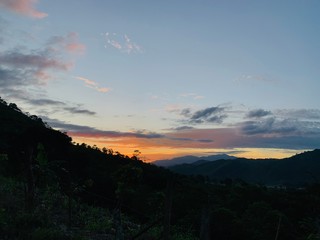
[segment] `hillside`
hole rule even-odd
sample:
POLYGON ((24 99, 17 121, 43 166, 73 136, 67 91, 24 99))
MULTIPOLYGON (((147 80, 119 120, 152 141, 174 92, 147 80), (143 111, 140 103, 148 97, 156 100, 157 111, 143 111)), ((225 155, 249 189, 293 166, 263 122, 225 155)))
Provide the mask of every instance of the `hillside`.
MULTIPOLYGON (((154 202, 158 198, 159 192, 165 191, 166 181, 169 171, 143 162, 136 157, 125 156, 120 153, 114 153, 112 149, 92 147, 86 144, 73 144, 71 138, 66 134, 51 128, 37 116, 23 113, 15 103, 8 104, 0 98, 0 180, 2 184, 0 188, 0 232, 7 234, 4 239, 44 239, 38 238, 33 235, 57 235, 56 239, 66 239, 63 235, 83 235, 82 230, 89 231, 96 235, 102 231, 104 236, 113 235, 118 231, 113 228, 112 222, 114 217, 112 212, 121 206, 122 212, 126 218, 134 217, 136 222, 140 224, 154 218, 159 212, 159 205, 145 205, 144 201, 154 202), (21 228, 17 228, 21 217, 25 218, 26 222, 21 228), (106 216, 102 216, 96 211, 105 212, 106 216), (34 216, 32 212, 40 212, 34 216), (77 230, 71 231, 70 226, 77 230), (87 216, 90 220, 86 220, 84 216, 87 216), (101 223, 95 222, 101 219, 101 223), (46 209, 41 208, 46 205, 46 209), (52 219, 47 219, 50 215, 52 219)), ((133 228, 131 234, 140 232, 138 225, 127 220, 123 220, 123 225, 131 224, 133 228)))
MULTIPOLYGON (((288 240, 317 239, 318 233, 318 219, 320 215, 320 185, 314 184, 302 190, 281 191, 249 184, 239 180, 231 181, 209 182, 204 177, 198 176, 193 177, 173 173, 167 169, 143 162, 136 156, 129 157, 105 148, 101 149, 84 144, 74 144, 69 136, 51 128, 37 116, 25 114, 14 104, 8 104, 1 99, 0 106, 0 239, 35 240, 53 240, 148 239, 197 240, 201 239, 260 240, 273 239, 279 228, 279 239, 288 240)), ((240 172, 246 176, 254 177, 257 170, 271 168, 269 172, 277 173, 276 169, 284 169, 282 165, 288 161, 296 167, 287 169, 291 173, 295 173, 309 161, 314 168, 314 156, 319 156, 319 149, 279 161, 277 167, 270 167, 273 161, 250 161, 245 159, 233 160, 220 160, 208 162, 203 159, 188 165, 200 172, 209 169, 206 164, 215 166, 216 175, 236 176, 240 172)))
POLYGON ((315 151, 306 152, 287 158, 278 160, 270 159, 258 159, 254 160, 250 159, 236 159, 232 161, 222 160, 211 162, 198 162, 195 164, 183 164, 170 167, 171 170, 178 173, 190 175, 200 175, 207 176, 212 180, 222 180, 227 178, 234 179, 241 179, 250 183, 255 183, 267 185, 303 186, 308 183, 312 183, 319 182, 318 176, 320 176, 320 150, 313 150, 315 151))

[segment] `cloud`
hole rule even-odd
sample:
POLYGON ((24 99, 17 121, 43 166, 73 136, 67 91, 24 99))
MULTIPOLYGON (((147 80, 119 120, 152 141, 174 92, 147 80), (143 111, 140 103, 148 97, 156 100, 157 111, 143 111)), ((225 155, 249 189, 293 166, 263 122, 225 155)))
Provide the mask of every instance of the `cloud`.
POLYGON ((310 149, 319 147, 320 127, 319 123, 314 125, 304 122, 290 122, 273 118, 264 119, 260 125, 257 123, 261 121, 247 121, 242 125, 220 128, 187 128, 181 127, 181 130, 177 129, 169 129, 167 132, 161 133, 150 132, 145 130, 137 130, 128 132, 118 131, 111 131, 101 130, 93 127, 66 123, 55 119, 48 119, 41 117, 52 126, 66 132, 72 137, 78 140, 84 140, 93 143, 110 147, 115 147, 124 146, 142 149, 166 149, 167 152, 173 150, 177 152, 185 150, 199 152, 200 149, 203 153, 220 149, 229 149, 230 152, 237 151, 242 148, 265 148, 288 149, 310 149), (248 127, 245 132, 243 128, 244 126, 248 127), (249 126, 254 126, 250 129, 249 130, 249 126))
MULTIPOLYGON (((13 89, 11 90, 10 90, 9 94, 5 94, 7 99, 10 99, 10 101, 14 100, 14 101, 18 100, 18 101, 22 100, 25 103, 32 106, 33 110, 33 112, 35 108, 37 113, 49 115, 50 114, 59 113, 61 114, 84 115, 92 116, 97 114, 96 112, 86 109, 85 109, 80 105, 76 105, 71 103, 67 103, 60 101, 48 98, 40 97, 44 95, 45 94, 41 94, 40 96, 35 96, 22 90, 18 89, 13 89)), ((0 92, 2 95, 1 91, 0 92)))
POLYGON ((68 133, 71 137, 77 137, 89 139, 103 139, 110 142, 110 139, 117 139, 118 142, 127 142, 123 139, 131 139, 130 141, 134 141, 132 139, 144 139, 150 141, 156 140, 160 145, 165 142, 169 142, 173 143, 178 141, 179 143, 175 145, 182 145, 188 142, 194 142, 192 143, 198 142, 200 145, 204 143, 208 143, 213 141, 212 139, 198 138, 194 138, 175 136, 171 134, 161 134, 144 130, 137 130, 128 132, 100 130, 96 128, 88 126, 81 125, 71 124, 55 119, 51 119, 42 115, 41 118, 45 121, 52 127, 68 133))
POLYGON ((51 79, 50 71, 54 71, 63 72, 68 70, 72 65, 72 63, 62 61, 54 56, 48 54, 46 50, 40 51, 35 51, 25 52, 21 49, 18 48, 10 51, 0 52, 0 77, 0 85, 4 88, 21 88, 27 86, 38 86, 45 85, 47 81, 51 79))
MULTIPOLYGON (((182 109, 180 113, 182 116, 186 117, 190 117, 191 113, 191 109, 187 108, 183 109, 182 109)), ((173 108, 173 111, 177 111, 176 107, 174 110, 173 108)))
POLYGON ((280 117, 288 118, 301 119, 305 119, 320 120, 320 110, 318 109, 283 109, 275 111, 275 114, 280 117))
POLYGON ((251 83, 258 82, 271 83, 275 82, 275 80, 268 76, 256 75, 245 74, 241 76, 237 79, 237 82, 253 82, 251 83))
POLYGON ((130 132, 110 131, 100 130, 93 127, 81 125, 71 124, 55 119, 51 119, 46 117, 42 117, 51 127, 59 129, 67 132, 71 135, 73 136, 84 137, 105 138, 121 138, 125 137, 125 138, 129 137, 136 138, 145 138, 149 139, 156 138, 162 138, 165 136, 164 135, 151 132, 142 131, 130 132))
POLYGON ((191 124, 211 123, 222 123, 223 121, 227 116, 224 112, 225 112, 225 108, 223 107, 210 107, 201 110, 195 111, 193 114, 189 108, 188 108, 181 110, 180 114, 183 116, 188 118, 187 121, 191 124))
POLYGON ((309 121, 301 119, 300 120, 296 119, 284 119, 271 117, 262 120, 256 121, 248 121, 241 123, 241 131, 246 135, 253 135, 276 136, 301 136, 299 137, 307 136, 320 135, 320 121, 309 121))
POLYGON ((242 128, 241 128, 244 134, 248 135, 263 134, 277 134, 284 135, 291 134, 297 131, 297 127, 292 122, 288 121, 276 121, 275 117, 271 117, 260 121, 247 121, 243 123, 242 124, 242 128))
POLYGON ((314 136, 320 134, 320 109, 282 109, 274 110, 273 112, 261 109, 257 109, 248 112, 245 117, 253 120, 238 123, 243 134, 250 136, 254 135, 268 137, 295 137, 314 136))
POLYGON ((18 76, 20 75, 21 77, 22 73, 18 70, 16 69, 4 68, 0 66, 0 86, 1 88, 5 88, 18 85, 22 85, 24 81, 20 78, 18 76))
POLYGON ((178 138, 204 139, 208 139, 213 141, 203 141, 201 145, 194 143, 190 144, 186 141, 183 147, 188 148, 210 148, 214 149, 221 148, 267 148, 290 149, 306 149, 319 148, 320 130, 320 110, 316 109, 294 109, 288 110, 284 109, 271 111, 262 109, 257 109, 249 111, 229 111, 226 107, 216 106, 195 111, 190 108, 185 108, 179 111, 175 108, 173 112, 177 113, 184 118, 180 123, 186 123, 194 125, 197 124, 204 124, 212 122, 217 123, 222 123, 228 113, 229 118, 239 121, 231 124, 226 124, 222 125, 218 128, 206 129, 190 128, 185 125, 170 129, 166 135, 178 138), (249 119, 248 121, 241 121, 242 116, 249 119))
MULTIPOLYGON (((14 88, 22 88, 26 90, 25 86, 44 86, 50 80, 54 79, 56 74, 67 72, 73 67, 74 63, 72 60, 66 60, 66 54, 77 52, 81 52, 84 47, 78 41, 78 35, 75 33, 70 33, 64 36, 56 36, 51 38, 41 47, 37 49, 29 49, 26 47, 17 47, 4 51, 0 51, 0 86, 10 91, 14 88)), ((106 91, 106 89, 98 89, 101 91, 106 91)))
POLYGON ((79 114, 92 115, 96 115, 96 112, 90 111, 91 110, 82 109, 78 107, 65 107, 64 110, 70 113, 75 114, 79 114))
POLYGON ((76 76, 73 78, 80 80, 84 82, 86 87, 91 88, 99 92, 105 93, 110 91, 110 88, 103 87, 99 87, 98 83, 94 81, 87 78, 82 77, 78 76, 76 76))
POLYGON ((115 33, 111 33, 107 32, 104 34, 103 35, 106 41, 105 48, 111 47, 116 49, 120 51, 128 54, 135 53, 141 53, 142 51, 142 47, 131 40, 127 34, 122 34, 122 35, 115 33))
POLYGON ((47 42, 47 47, 52 51, 58 52, 62 49, 63 49, 69 53, 73 53, 80 54, 84 53, 86 47, 84 44, 80 43, 78 37, 79 39, 78 33, 74 32, 69 32, 67 35, 63 36, 54 36, 50 38, 47 42))
POLYGON ((70 43, 66 45, 66 49, 70 52, 77 53, 83 53, 85 49, 85 45, 84 45, 80 43, 70 43))
POLYGON ((2 7, 19 14, 27 16, 34 18, 43 18, 47 16, 48 16, 48 14, 37 10, 34 7, 34 6, 37 2, 37 0, 0 0, 0 7, 2 7))
POLYGON ((130 54, 132 52, 141 52, 141 47, 135 43, 131 41, 131 40, 126 34, 124 35, 125 41, 125 49, 128 54, 130 54))
POLYGON ((46 51, 24 53, 17 49, 16 49, 12 51, 3 52, 0 57, 0 64, 5 65, 10 67, 23 68, 33 68, 40 72, 46 69, 47 69, 64 70, 62 71, 68 70, 71 66, 71 64, 65 63, 58 60, 53 57, 50 57, 46 51))
POLYGON ((201 99, 202 99, 205 97, 194 93, 184 93, 179 95, 181 96, 179 97, 187 98, 191 98, 196 100, 201 99))
POLYGON ((194 127, 188 126, 181 126, 179 127, 178 127, 170 129, 170 130, 181 131, 187 130, 194 129, 194 127))
POLYGON ((32 99, 28 100, 28 103, 32 104, 30 105, 39 106, 49 106, 47 105, 58 106, 65 105, 65 103, 62 103, 64 102, 48 99, 32 99))
MULTIPOLYGON (((303 126, 307 123, 302 122, 295 125, 296 126, 285 125, 289 123, 272 123, 272 120, 264 125, 270 128, 265 127, 264 129, 260 128, 259 134, 257 130, 254 134, 245 134, 242 129, 237 127, 215 128, 198 129, 196 128, 184 131, 177 131, 165 134, 168 136, 179 138, 204 139, 210 139, 213 141, 195 142, 184 142, 183 145, 171 145, 175 147, 188 148, 192 148, 196 149, 200 148, 205 149, 226 149, 249 148, 267 148, 290 149, 308 149, 319 148, 320 130, 320 123, 315 126, 310 124, 305 130, 303 126), (266 133, 271 133, 266 130, 271 128, 274 134, 264 134, 266 133), (288 128, 294 127, 294 131, 288 128)), ((166 143, 168 147, 173 143, 166 143)))
MULTIPOLYGON (((47 121, 50 125, 66 132, 78 142, 84 141, 101 146, 108 146, 108 148, 121 149, 127 149, 126 152, 130 152, 130 149, 144 149, 144 152, 158 150, 167 152, 178 153, 203 153, 226 150, 237 153, 243 149, 279 149, 304 150, 308 149, 319 148, 320 130, 320 122, 315 119, 311 120, 296 119, 290 118, 283 118, 273 113, 262 117, 254 117, 266 114, 258 114, 260 111, 252 111, 253 115, 249 120, 235 124, 217 128, 201 128, 189 127, 189 125, 183 125, 179 127, 168 129, 161 133, 151 132, 145 130, 123 131, 108 131, 81 125, 70 124, 56 120, 47 121)), ((225 107, 217 106, 219 107, 206 108, 196 111, 188 109, 184 111, 186 122, 192 118, 206 120, 217 114, 223 114, 227 111, 225 107), (215 108, 221 108, 220 110, 215 108)), ((241 112, 245 117, 249 113, 241 112)))
POLYGON ((254 109, 256 110, 252 110, 247 113, 246 117, 249 118, 261 118, 272 114, 271 111, 267 111, 262 109, 254 109))
POLYGON ((87 115, 91 116, 96 115, 96 112, 86 109, 84 109, 80 106, 72 106, 72 104, 68 104, 63 102, 45 98, 40 99, 28 98, 23 99, 25 100, 30 104, 34 106, 41 107, 45 107, 50 106, 50 111, 53 112, 57 112, 68 113, 74 115, 74 114, 81 115, 87 115))

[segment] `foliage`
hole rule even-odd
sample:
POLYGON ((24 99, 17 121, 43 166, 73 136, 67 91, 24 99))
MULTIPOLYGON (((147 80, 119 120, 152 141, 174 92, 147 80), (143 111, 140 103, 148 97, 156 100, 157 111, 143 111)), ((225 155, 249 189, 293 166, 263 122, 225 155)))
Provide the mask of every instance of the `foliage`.
MULTIPOLYGON (((279 239, 288 240, 319 239, 320 199, 320 184, 310 184, 304 188, 278 189, 247 183, 240 179, 225 179, 214 182, 205 177, 179 175, 140 160, 138 150, 131 158, 106 148, 101 149, 84 144, 73 144, 71 138, 65 134, 47 127, 38 117, 23 114, 16 105, 9 105, 0 99, 0 225, 1 239, 113 239, 121 232, 125 240, 138 235, 137 239, 158 239, 163 235, 164 215, 168 211, 167 202, 173 201, 170 213, 171 239, 199 239, 202 231, 212 239, 241 239, 252 240, 275 239, 277 233, 279 239), (166 190, 169 179, 172 183, 172 191, 166 190), (32 209, 28 203, 28 196, 32 195, 32 209)), ((297 161, 307 155, 298 155, 292 160, 297 161)))
POLYGON ((316 177, 320 175, 320 149, 314 149, 316 150, 306 152, 284 159, 279 160, 271 159, 244 159, 240 158, 231 160, 203 161, 198 161, 192 164, 180 164, 170 167, 171 170, 178 173, 183 174, 206 177, 212 180, 217 180, 222 181, 228 178, 232 180, 241 179, 249 183, 256 184, 260 184, 277 187, 302 187, 308 184, 316 183, 320 180, 316 177))

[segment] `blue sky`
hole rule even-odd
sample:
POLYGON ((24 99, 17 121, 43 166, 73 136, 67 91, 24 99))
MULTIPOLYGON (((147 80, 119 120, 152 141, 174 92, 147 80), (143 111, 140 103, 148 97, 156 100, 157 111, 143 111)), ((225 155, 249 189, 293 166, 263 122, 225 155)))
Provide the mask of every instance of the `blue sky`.
POLYGON ((129 155, 138 148, 147 161, 187 154, 204 155, 224 152, 239 156, 254 157, 282 157, 320 146, 320 108, 318 95, 320 70, 320 1, 184 1, 180 0, 166 1, 107 1, 71 0, 67 1, 29 0, 0 0, 0 96, 9 102, 16 102, 22 110, 40 116, 53 127, 69 133, 75 141, 110 148, 129 155))

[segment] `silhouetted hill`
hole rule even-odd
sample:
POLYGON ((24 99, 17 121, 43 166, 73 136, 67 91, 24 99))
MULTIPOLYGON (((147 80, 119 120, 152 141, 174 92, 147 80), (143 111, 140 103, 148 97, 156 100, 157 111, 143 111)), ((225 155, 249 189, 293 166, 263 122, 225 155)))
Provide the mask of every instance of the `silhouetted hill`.
MULTIPOLYGON (((274 239, 278 224, 280 230, 279 239, 290 240, 310 239, 318 233, 318 221, 320 213, 319 202, 320 185, 312 185, 302 190, 281 191, 250 184, 240 181, 227 181, 223 184, 206 181, 204 177, 175 174, 168 169, 158 167, 153 164, 145 163, 135 156, 129 157, 105 148, 101 149, 84 144, 74 144, 69 136, 59 131, 52 129, 37 116, 25 114, 14 104, 7 104, 0 97, 0 239, 92 239, 164 239, 165 228, 171 227, 170 239, 201 239, 205 231, 216 239, 253 240, 274 239)), ((205 174, 214 179, 236 178, 240 177, 253 182, 262 182, 266 179, 282 183, 288 179, 300 182, 306 178, 318 180, 319 149, 281 160, 251 160, 243 159, 208 161, 210 157, 201 158, 189 157, 196 162, 173 167, 187 174, 205 174)))
POLYGON ((213 155, 200 157, 188 155, 188 156, 177 157, 172 159, 160 160, 155 161, 152 163, 158 166, 167 167, 168 167, 180 164, 185 164, 183 163, 189 164, 194 163, 200 161, 208 161, 225 160, 236 159, 236 157, 227 155, 228 154, 216 154, 218 155, 213 155))
POLYGON ((71 145, 71 138, 62 132, 52 129, 43 122, 42 119, 34 115, 29 115, 25 114, 13 103, 8 104, 0 98, 0 153, 7 153, 13 161, 20 159, 27 156, 21 156, 22 152, 26 152, 26 149, 32 151, 36 149, 38 144, 41 143, 44 147, 49 160, 66 160, 68 156, 68 149, 71 145))
POLYGON ((207 176, 213 180, 222 180, 227 178, 234 179, 241 179, 248 182, 270 185, 283 185, 300 186, 309 183, 319 182, 318 176, 320 176, 320 150, 316 149, 317 150, 302 153, 291 157, 279 160, 271 159, 258 159, 254 160, 244 159, 236 159, 232 161, 219 160, 212 162, 197 162, 193 164, 183 164, 170 167, 172 171, 182 174, 191 175, 200 175, 207 176))

